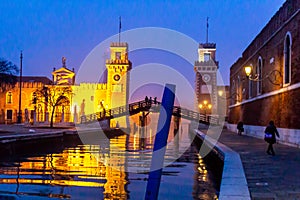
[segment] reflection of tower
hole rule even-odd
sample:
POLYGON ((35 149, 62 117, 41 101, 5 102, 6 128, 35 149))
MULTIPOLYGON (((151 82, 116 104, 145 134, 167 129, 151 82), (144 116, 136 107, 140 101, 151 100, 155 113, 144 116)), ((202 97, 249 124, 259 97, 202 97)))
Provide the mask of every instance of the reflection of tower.
POLYGON ((205 100, 209 102, 208 103, 212 104, 212 112, 216 114, 217 108, 217 75, 218 63, 215 58, 216 48, 216 44, 214 43, 202 43, 204 44, 199 44, 198 53, 198 61, 195 62, 194 70, 196 74, 195 84, 196 104, 197 108, 200 103, 201 103, 205 100))
MULTIPOLYGON (((116 43, 111 43, 110 48, 110 60, 106 60, 107 76, 107 91, 106 100, 109 108, 113 108, 121 106, 126 105, 128 101, 129 85, 130 74, 129 72, 131 69, 131 63, 128 59, 128 44, 124 42, 118 42, 116 43)), ((126 127, 127 123, 126 116, 121 118, 115 119, 121 127, 126 127)))
POLYGON ((110 139, 110 148, 109 155, 107 156, 105 161, 106 165, 106 178, 107 182, 104 185, 104 198, 105 200, 112 199, 128 199, 128 197, 126 189, 127 182, 126 163, 126 154, 125 156, 123 152, 125 152, 126 148, 127 134, 116 139, 110 139))

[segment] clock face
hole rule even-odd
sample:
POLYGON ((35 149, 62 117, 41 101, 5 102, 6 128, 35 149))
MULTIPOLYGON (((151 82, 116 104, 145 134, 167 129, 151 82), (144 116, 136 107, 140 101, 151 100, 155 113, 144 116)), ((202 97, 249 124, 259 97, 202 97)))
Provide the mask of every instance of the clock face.
POLYGON ((113 77, 115 81, 119 81, 120 79, 120 75, 119 74, 115 74, 117 75, 113 75, 115 76, 113 77))
POLYGON ((209 82, 211 80, 211 76, 209 74, 205 74, 202 76, 202 80, 205 82, 209 82))

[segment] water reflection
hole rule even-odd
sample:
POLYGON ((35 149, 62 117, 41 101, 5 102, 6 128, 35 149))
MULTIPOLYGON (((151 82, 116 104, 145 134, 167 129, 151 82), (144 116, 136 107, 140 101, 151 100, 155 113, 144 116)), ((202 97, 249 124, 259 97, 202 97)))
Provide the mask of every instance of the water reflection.
MULTIPOLYGON (((35 198, 72 199, 143 199, 144 197, 148 175, 147 173, 131 173, 129 168, 142 172, 151 163, 151 151, 146 151, 152 149, 153 137, 148 137, 143 142, 138 136, 138 134, 132 134, 110 139, 108 144, 104 147, 97 145, 77 145, 73 147, 67 147, 62 151, 58 153, 52 153, 39 156, 28 155, 12 159, 3 160, 1 164, 0 175, 0 198, 5 196, 13 198, 31 199, 35 198)), ((160 190, 159 199, 216 199, 217 190, 216 189, 214 178, 203 161, 199 156, 197 146, 193 144, 177 161, 164 168, 160 190)), ((183 143, 191 143, 188 131, 183 131, 176 137, 170 136, 169 140, 171 141, 166 152, 166 158, 172 159, 180 154, 181 148, 183 143)), ((153 134, 152 130, 147 130, 148 134, 153 134)))

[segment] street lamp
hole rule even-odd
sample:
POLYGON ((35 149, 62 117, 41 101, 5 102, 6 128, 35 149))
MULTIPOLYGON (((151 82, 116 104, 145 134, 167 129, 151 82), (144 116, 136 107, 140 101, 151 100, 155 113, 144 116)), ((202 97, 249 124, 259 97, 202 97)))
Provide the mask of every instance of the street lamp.
POLYGON ((200 111, 202 109, 204 110, 204 114, 206 117, 206 111, 207 109, 211 109, 212 107, 211 103, 210 105, 207 100, 204 100, 202 104, 199 104, 200 111))
POLYGON ((223 96, 224 92, 223 90, 218 90, 218 96, 221 97, 223 96))
POLYGON ((263 78, 262 75, 258 74, 252 74, 252 66, 245 66, 244 68, 247 78, 252 81, 262 81, 263 79, 267 79, 274 85, 278 85, 282 86, 282 75, 280 71, 275 69, 271 71, 263 78))
POLYGON ((254 74, 256 75, 252 76, 252 66, 245 66, 244 68, 246 75, 249 80, 255 81, 259 81, 259 74, 254 74))

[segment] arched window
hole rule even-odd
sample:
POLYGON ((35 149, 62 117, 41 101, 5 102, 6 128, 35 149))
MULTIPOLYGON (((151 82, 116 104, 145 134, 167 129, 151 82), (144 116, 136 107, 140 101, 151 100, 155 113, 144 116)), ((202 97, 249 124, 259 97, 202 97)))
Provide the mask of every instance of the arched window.
POLYGON ((232 80, 231 91, 231 104, 235 104, 237 100, 235 96, 236 92, 237 92, 236 87, 235 80, 232 80))
POLYGON ((292 40, 290 32, 289 31, 286 35, 284 45, 284 84, 289 84, 291 81, 291 52, 292 40))
POLYGON ((262 64, 263 66, 262 58, 263 57, 259 56, 256 68, 256 74, 258 74, 258 77, 259 81, 257 83, 257 92, 258 96, 260 94, 262 94, 262 64))
MULTIPOLYGON (((249 79, 248 82, 248 98, 252 98, 253 94, 253 81, 249 79)), ((251 63, 250 65, 252 68, 253 70, 253 66, 251 63)))
POLYGON ((8 91, 10 92, 7 92, 6 97, 6 103, 8 104, 12 104, 12 92, 8 91))
MULTIPOLYGON (((240 77, 238 74, 237 79, 236 90, 236 94, 239 95, 240 93, 240 77)), ((237 95, 236 100, 237 98, 237 102, 240 102, 240 99, 237 95)))
POLYGON ((37 102, 37 96, 36 92, 33 92, 32 95, 32 104, 36 104, 37 102))

